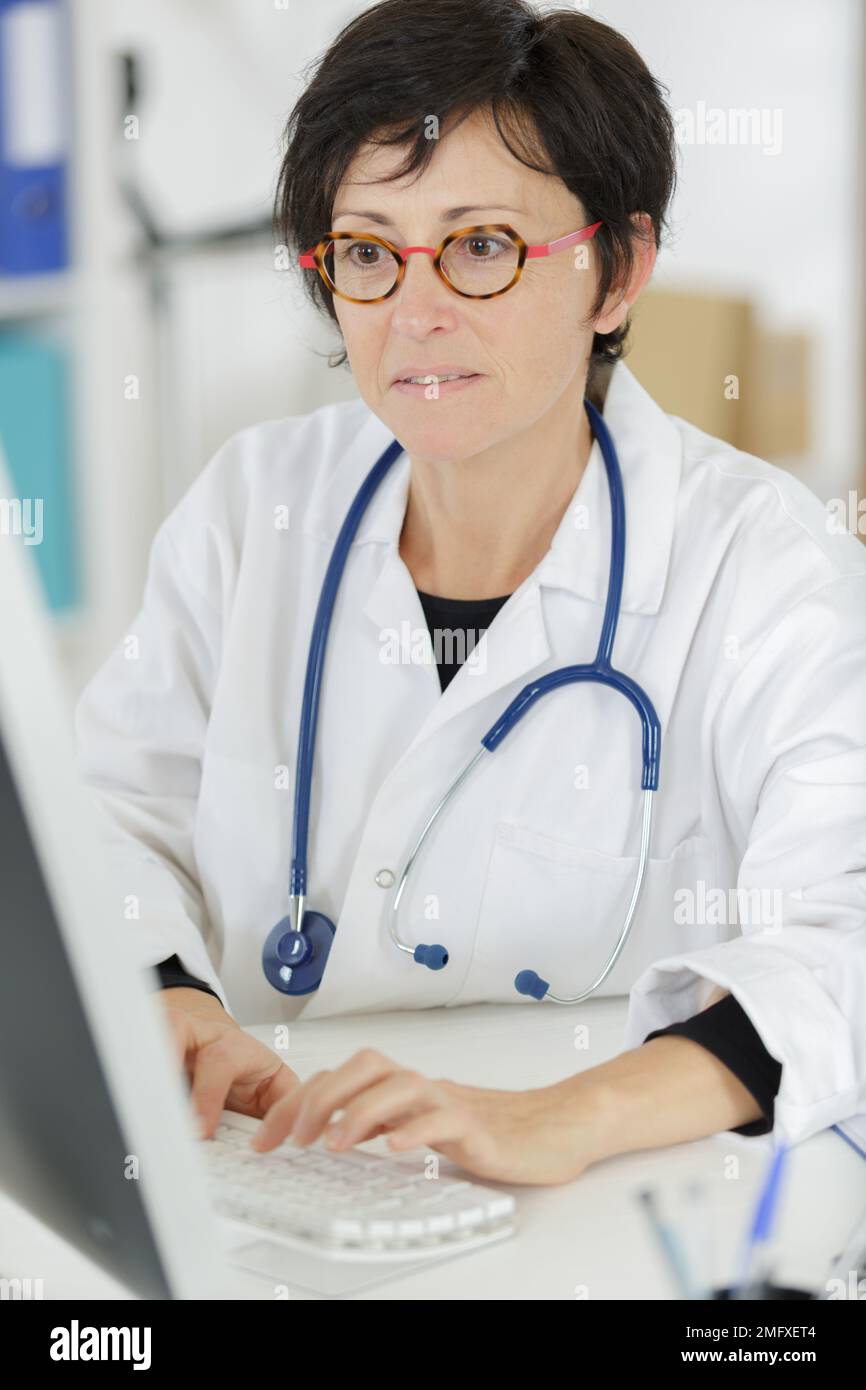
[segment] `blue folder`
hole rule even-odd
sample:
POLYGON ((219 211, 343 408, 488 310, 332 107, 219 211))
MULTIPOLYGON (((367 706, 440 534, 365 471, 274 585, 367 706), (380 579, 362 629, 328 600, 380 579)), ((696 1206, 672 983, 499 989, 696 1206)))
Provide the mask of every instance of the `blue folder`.
POLYGON ((0 273, 19 275, 46 273, 64 268, 68 265, 66 148, 69 135, 68 68, 65 8, 55 0, 0 0, 0 273))

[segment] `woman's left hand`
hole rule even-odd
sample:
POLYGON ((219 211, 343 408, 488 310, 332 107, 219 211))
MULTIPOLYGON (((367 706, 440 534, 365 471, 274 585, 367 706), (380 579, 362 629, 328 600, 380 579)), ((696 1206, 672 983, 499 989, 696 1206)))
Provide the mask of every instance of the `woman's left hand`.
POLYGON ((335 1069, 321 1071, 269 1108, 252 1146, 262 1152, 272 1149, 289 1135, 299 1145, 311 1145, 324 1133, 327 1149, 337 1153, 387 1131, 389 1148, 397 1154, 420 1146, 434 1150, 483 1179, 553 1185, 573 1179, 599 1156, 591 1094, 579 1098, 554 1086, 528 1091, 504 1091, 468 1086, 441 1079, 433 1080, 401 1066, 368 1047, 335 1069), (342 1109, 338 1122, 331 1117, 342 1109))

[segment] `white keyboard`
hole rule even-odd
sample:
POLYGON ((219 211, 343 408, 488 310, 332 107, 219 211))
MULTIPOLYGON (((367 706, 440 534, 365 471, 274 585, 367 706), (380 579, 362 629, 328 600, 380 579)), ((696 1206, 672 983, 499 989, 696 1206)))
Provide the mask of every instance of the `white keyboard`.
POLYGON ((515 1200, 510 1194, 451 1176, 426 1177, 425 1153, 383 1157, 355 1150, 332 1154, 321 1145, 303 1148, 287 1143, 264 1155, 248 1147, 258 1124, 234 1115, 227 1123, 225 1115, 213 1138, 202 1143, 214 1206, 219 1215, 298 1248, 339 1259, 404 1260, 477 1247, 512 1234, 515 1200))

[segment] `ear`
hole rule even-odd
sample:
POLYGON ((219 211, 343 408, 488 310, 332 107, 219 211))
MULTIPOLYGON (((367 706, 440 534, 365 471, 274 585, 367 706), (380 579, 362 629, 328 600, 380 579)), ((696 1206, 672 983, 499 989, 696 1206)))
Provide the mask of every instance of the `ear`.
POLYGON ((621 326, 650 276, 656 260, 656 249, 652 221, 648 213, 635 213, 631 218, 635 231, 632 239, 635 251, 635 255, 632 270, 625 283, 613 286, 593 327, 596 333, 604 334, 612 332, 621 326))

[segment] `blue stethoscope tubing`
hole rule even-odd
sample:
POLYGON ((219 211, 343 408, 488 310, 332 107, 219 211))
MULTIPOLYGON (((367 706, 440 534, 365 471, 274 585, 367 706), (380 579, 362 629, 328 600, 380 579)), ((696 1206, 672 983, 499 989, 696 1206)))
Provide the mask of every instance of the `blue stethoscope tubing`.
MULTIPOLYGON (((409 872, 429 832, 466 778, 486 753, 492 753, 542 695, 578 681, 605 684, 629 699, 640 719, 642 728, 642 773, 643 809, 640 858, 631 897, 621 933, 601 972, 587 989, 576 995, 559 996, 532 970, 521 970, 514 980, 517 993, 561 1003, 576 1003, 589 996, 609 974, 626 943, 644 882, 650 846, 653 795, 658 786, 661 743, 660 722, 649 696, 634 680, 612 667, 611 660, 621 606, 625 562, 626 522, 622 476, 613 440, 600 412, 585 398, 584 403, 594 437, 599 441, 607 475, 611 509, 611 552, 607 595, 597 651, 593 663, 566 666, 535 678, 520 691, 481 739, 481 744, 430 814, 405 864, 392 900, 389 929, 393 945, 434 971, 447 965, 448 952, 442 945, 411 945, 400 938, 396 918, 409 872)), ((396 438, 383 452, 358 490, 336 539, 320 593, 311 636, 303 694, 296 769, 288 914, 271 930, 264 945, 262 959, 264 974, 275 989, 289 995, 309 994, 320 986, 336 927, 324 914, 306 907, 309 818, 316 731, 327 641, 341 578, 358 526, 377 488, 404 448, 396 438)))

